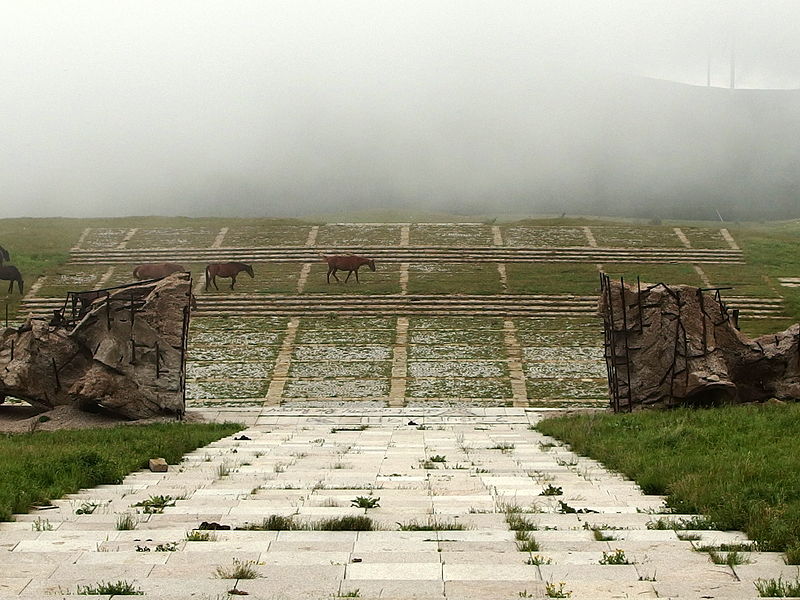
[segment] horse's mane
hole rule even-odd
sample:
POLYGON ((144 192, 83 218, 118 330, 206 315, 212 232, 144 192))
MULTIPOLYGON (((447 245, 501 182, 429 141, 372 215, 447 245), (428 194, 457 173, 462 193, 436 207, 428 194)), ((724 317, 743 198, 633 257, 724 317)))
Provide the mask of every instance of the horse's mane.
POLYGON ((10 256, 7 250, 1 246, 0 247, 0 259, 1 257, 3 261, 8 261, 10 260, 10 256))

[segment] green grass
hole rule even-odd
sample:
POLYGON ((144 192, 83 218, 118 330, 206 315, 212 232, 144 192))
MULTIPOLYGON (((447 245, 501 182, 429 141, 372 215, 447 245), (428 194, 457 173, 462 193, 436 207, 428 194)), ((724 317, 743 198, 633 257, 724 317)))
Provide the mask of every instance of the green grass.
POLYGON ((537 295, 560 294, 591 295, 599 293, 599 275, 596 265, 592 263, 579 263, 557 262, 555 263, 506 263, 506 269, 508 280, 508 292, 514 294, 533 294, 537 295))
POLYGON ((221 579, 255 579, 261 576, 255 567, 255 561, 241 561, 233 558, 232 565, 227 567, 219 566, 216 568, 215 577, 221 579))
POLYGON ((800 596, 800 578, 793 581, 784 581, 780 575, 777 579, 757 579, 754 583, 760 597, 796 597, 800 596))
POLYGON ((185 537, 186 541, 203 542, 216 541, 216 535, 212 533, 207 531, 203 531, 194 530, 186 533, 185 537))
POLYGON ((380 497, 362 496, 358 496, 351 501, 351 506, 356 507, 368 509, 372 508, 376 508, 380 506, 380 497))
MULTIPOLYGON (((796 442, 800 429, 800 404, 765 404, 700 410, 684 409, 623 415, 598 414, 565 416, 543 421, 537 426, 540 432, 568 441, 576 452, 594 458, 634 479, 647 494, 666 494, 669 507, 682 514, 702 513, 708 518, 701 523, 724 529, 741 529, 765 551, 789 551, 787 558, 796 562, 800 555, 796 550, 800 545, 800 454, 796 442)), ((654 520, 654 528, 678 528, 666 520, 661 524, 654 520)), ((688 525, 698 528, 699 521, 688 525)))
POLYGON ((79 586, 76 592, 77 595, 143 595, 144 592, 136 588, 135 585, 126 581, 120 580, 114 583, 108 582, 101 582, 95 585, 79 586))
POLYGON ((312 521, 300 522, 296 521, 293 516, 270 515, 259 523, 249 524, 235 528, 239 530, 266 531, 286 531, 290 530, 321 531, 372 531, 377 529, 371 518, 362 515, 335 517, 312 521))
POLYGON ((169 464, 176 464, 185 453, 240 430, 241 426, 234 424, 184 424, 176 423, 141 426, 122 426, 113 428, 31 433, 0 436, 0 463, 2 470, 0 481, 0 520, 10 520, 13 514, 27 512, 32 505, 44 504, 69 493, 103 484, 119 484, 128 473, 147 466, 149 459, 155 456, 164 457, 169 464))
POLYGON ((603 552, 603 557, 599 560, 599 564, 604 565, 627 565, 632 564, 626 556, 624 550, 618 549, 613 552, 603 552))
POLYGON ((642 283, 654 284, 663 282, 669 284, 682 284, 703 287, 703 282, 691 264, 677 264, 663 263, 659 264, 643 263, 604 263, 604 271, 614 280, 619 280, 620 276, 624 277, 625 282, 635 286, 637 275, 642 283))
POLYGON ((501 294, 502 290, 499 272, 495 263, 487 262, 477 263, 435 263, 431 264, 411 263, 409 270, 408 294, 501 294))

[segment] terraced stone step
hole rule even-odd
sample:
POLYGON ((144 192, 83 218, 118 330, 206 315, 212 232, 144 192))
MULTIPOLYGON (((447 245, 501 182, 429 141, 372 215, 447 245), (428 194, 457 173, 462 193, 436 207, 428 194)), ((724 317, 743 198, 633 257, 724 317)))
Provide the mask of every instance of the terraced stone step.
MULTIPOLYGON (((452 316, 476 315, 525 316, 593 316, 596 311, 596 296, 527 295, 386 295, 352 296, 313 294, 306 295, 230 294, 226 295, 199 295, 197 301, 196 316, 224 314, 246 316, 337 314, 343 316, 356 316, 366 314, 418 314, 452 316)), ((732 308, 738 308, 749 318, 766 318, 782 315, 782 299, 731 297, 725 301, 732 308)), ((48 316, 63 306, 63 300, 56 298, 27 298, 22 301, 22 308, 37 315, 48 316)))
POLYGON ((74 264, 105 264, 162 261, 204 262, 209 261, 236 260, 252 262, 317 262, 321 260, 320 254, 356 253, 369 255, 384 262, 527 262, 656 262, 737 263, 742 261, 742 251, 728 249, 654 248, 617 248, 583 247, 539 248, 494 246, 478 247, 418 247, 396 246, 328 247, 304 247, 198 248, 116 249, 104 251, 72 251, 70 262, 74 264))

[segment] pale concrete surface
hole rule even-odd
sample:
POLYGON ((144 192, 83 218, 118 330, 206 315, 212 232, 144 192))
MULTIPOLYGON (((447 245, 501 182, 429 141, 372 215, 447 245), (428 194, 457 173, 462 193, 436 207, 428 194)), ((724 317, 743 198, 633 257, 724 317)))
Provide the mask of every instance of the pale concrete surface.
POLYGON ((798 575, 797 567, 785 565, 780 554, 748 552, 746 565, 715 565, 697 546, 747 541, 739 532, 695 531, 696 541, 681 541, 675 531, 647 529, 658 517, 677 518, 685 515, 661 514, 663 499, 642 494, 635 484, 578 455, 529 428, 547 412, 524 409, 459 407, 443 410, 409 408, 329 409, 268 407, 206 411, 208 419, 246 422, 249 440, 235 441, 232 436, 192 452, 166 473, 134 472, 118 485, 103 485, 54 502, 56 508, 18 516, 14 522, 0 524, 0 598, 75 598, 80 587, 121 580, 130 582, 148 598, 226 599, 230 590, 246 591, 253 599, 331 599, 357 593, 359 598, 489 599, 544 598, 560 589, 575 599, 640 598, 757 598, 754 580, 781 576, 792 582, 798 575), (377 531, 269 531, 236 529, 259 523, 271 515, 292 516, 299 524, 337 517, 363 515, 373 518, 377 531), (538 550, 518 551, 515 533, 506 525, 505 510, 517 510, 530 524, 538 550), (135 504, 154 495, 170 495, 178 500, 159 514, 145 514, 135 504), (186 536, 203 521, 216 521, 235 529, 208 532, 210 541, 187 541, 186 536), (230 570, 236 561, 248 564, 255 579, 221 579, 217 569, 230 570), (118 516, 132 514, 139 522, 134 530, 116 530, 118 516), (378 499, 378 506, 369 510, 350 506, 358 496, 378 499), (600 564, 620 550, 629 564, 600 564), (92 514, 75 514, 86 501, 99 504, 92 514), (562 495, 540 496, 548 486, 561 488, 562 495), (577 510, 596 511, 562 514, 560 501, 577 510), (414 523, 435 529, 402 531, 414 523), (425 463, 437 454, 445 460, 425 463))

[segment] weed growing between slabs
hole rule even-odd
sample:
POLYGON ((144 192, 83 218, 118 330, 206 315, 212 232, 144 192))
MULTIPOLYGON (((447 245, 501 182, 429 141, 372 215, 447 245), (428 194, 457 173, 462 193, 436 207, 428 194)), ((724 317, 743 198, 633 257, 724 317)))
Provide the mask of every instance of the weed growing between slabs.
POLYGON ((184 454, 242 429, 238 424, 190 424, 172 423, 141 426, 122 426, 114 428, 32 433, 0 436, 0 464, 3 468, 3 475, 0 479, 0 520, 10 520, 13 514, 27 512, 33 505, 42 504, 76 491, 98 485, 119 483, 128 473, 147 466, 149 458, 162 457, 170 464, 176 464, 184 454))
MULTIPOLYGON (((800 454, 796 442, 800 429, 800 404, 764 404, 699 410, 687 409, 619 415, 604 414, 574 415, 545 420, 537 426, 540 432, 568 441, 576 452, 594 458, 634 479, 647 494, 667 494, 667 504, 678 513, 702 513, 716 529, 743 529, 762 551, 784 551, 789 564, 800 564, 800 454)), ((664 522, 663 528, 672 528, 673 524, 664 522)))

